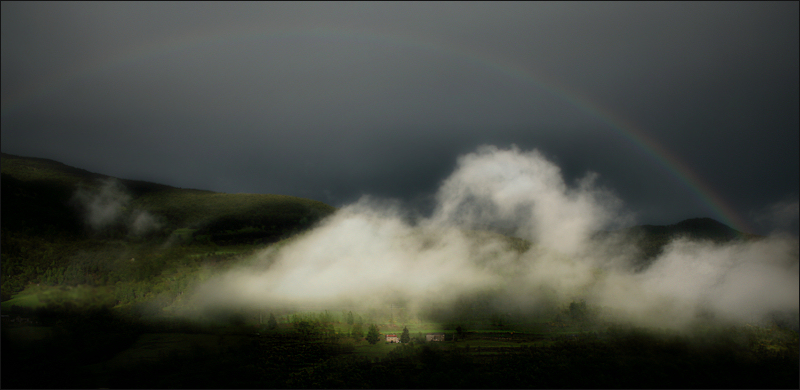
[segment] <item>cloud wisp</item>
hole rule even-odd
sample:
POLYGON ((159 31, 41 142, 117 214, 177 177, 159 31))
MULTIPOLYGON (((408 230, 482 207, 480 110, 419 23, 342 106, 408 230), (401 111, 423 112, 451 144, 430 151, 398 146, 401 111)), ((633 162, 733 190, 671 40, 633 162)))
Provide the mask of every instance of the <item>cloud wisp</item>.
POLYGON ((123 184, 112 178, 101 181, 99 188, 93 190, 85 187, 80 187, 75 191, 70 203, 79 210, 86 226, 95 234, 116 228, 122 229, 132 236, 141 236, 160 229, 162 225, 158 217, 144 210, 136 208, 131 211, 130 206, 132 198, 127 192, 123 184))
POLYGON ((385 306, 387 302, 401 302, 408 310, 418 312, 432 306, 447 307, 461 298, 483 294, 494 306, 532 312, 542 307, 560 307, 577 298, 602 307, 618 319, 662 327, 680 327, 709 312, 723 320, 752 321, 775 311, 798 310, 798 279, 797 244, 790 239, 774 237, 752 242, 737 242, 726 245, 680 240, 673 241, 646 271, 637 272, 627 265, 637 252, 625 242, 591 239, 592 232, 630 223, 633 219, 610 190, 598 186, 593 173, 573 184, 565 182, 559 168, 540 153, 485 146, 460 158, 455 171, 443 182, 436 196, 438 202, 433 214, 410 223, 406 212, 392 203, 366 197, 342 209, 309 232, 281 246, 266 249, 249 264, 222 274, 200 286, 193 298, 200 304, 262 307, 294 305, 335 308, 344 306, 370 308, 385 306), (527 239, 533 245, 520 249, 510 239, 491 230, 527 239))

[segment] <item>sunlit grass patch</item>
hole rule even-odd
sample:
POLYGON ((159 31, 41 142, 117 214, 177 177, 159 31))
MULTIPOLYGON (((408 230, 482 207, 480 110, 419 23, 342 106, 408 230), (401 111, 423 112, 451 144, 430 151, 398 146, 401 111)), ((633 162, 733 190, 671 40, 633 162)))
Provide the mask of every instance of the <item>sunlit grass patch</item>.
POLYGON ((8 301, 2 302, 0 308, 3 310, 12 310, 15 306, 20 308, 31 309, 48 306, 60 306, 67 302, 78 308, 91 308, 111 305, 113 298, 110 289, 82 285, 74 287, 70 286, 37 286, 31 285, 8 301))
POLYGON ((10 310, 12 306, 16 306, 26 308, 34 308, 39 307, 44 305, 39 299, 39 295, 24 291, 18 294, 17 294, 7 301, 5 301, 0 304, 0 308, 4 311, 10 310))
POLYGON ((173 231, 173 235, 177 236, 176 237, 186 241, 191 241, 192 237, 192 234, 198 229, 184 228, 178 228, 173 231))

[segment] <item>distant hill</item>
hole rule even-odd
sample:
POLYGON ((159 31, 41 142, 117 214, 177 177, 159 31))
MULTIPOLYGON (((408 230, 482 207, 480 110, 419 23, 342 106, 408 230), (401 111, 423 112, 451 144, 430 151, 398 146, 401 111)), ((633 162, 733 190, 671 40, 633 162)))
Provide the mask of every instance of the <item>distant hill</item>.
POLYGON ((741 232, 711 218, 694 218, 684 220, 672 225, 640 225, 609 232, 597 232, 594 237, 598 239, 612 237, 621 238, 632 240, 635 245, 641 252, 639 268, 644 268, 663 251, 664 246, 676 238, 686 238, 694 240, 702 240, 723 243, 738 240, 747 240, 761 238, 761 236, 741 232))
POLYGON ((0 191, 1 228, 0 299, 7 300, 30 284, 112 286, 117 280, 128 284, 118 294, 131 294, 131 282, 146 290, 155 288, 162 271, 171 267, 188 267, 196 273, 198 258, 223 259, 228 254, 283 240, 309 228, 337 209, 319 201, 283 195, 261 194, 230 194, 179 188, 150 182, 121 179, 73 167, 48 159, 23 157, 2 153, 0 191), (202 257, 186 258, 186 252, 202 257))
POLYGON ((104 207, 112 207, 107 204, 118 200, 121 220, 106 227, 104 235, 124 236, 126 232, 125 223, 129 224, 138 215, 147 213, 158 227, 151 234, 169 235, 179 229, 184 233, 222 245, 231 244, 277 241, 281 237, 306 228, 335 211, 335 207, 313 200, 283 195, 261 194, 228 194, 202 190, 182 189, 162 184, 117 178, 76 168, 48 159, 23 157, 2 153, 2 230, 23 231, 36 235, 84 236, 92 232, 86 221, 86 211, 81 209, 76 193, 83 191, 84 196, 104 207), (109 180, 117 180, 116 192, 101 198, 100 196, 109 180))
POLYGON ((652 236, 683 236, 694 239, 718 241, 727 241, 744 237, 743 233, 713 219, 709 218, 691 218, 672 225, 661 226, 651 225, 640 225, 628 229, 628 233, 637 234, 644 234, 652 236))

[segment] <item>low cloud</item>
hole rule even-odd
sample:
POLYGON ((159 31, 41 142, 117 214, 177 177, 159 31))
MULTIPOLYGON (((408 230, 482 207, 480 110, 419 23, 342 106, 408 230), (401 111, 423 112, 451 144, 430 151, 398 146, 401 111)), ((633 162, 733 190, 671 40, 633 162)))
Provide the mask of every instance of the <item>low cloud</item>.
POLYGON ((597 304, 615 309, 626 318, 648 325, 663 327, 672 327, 688 325, 700 315, 711 316, 724 321, 757 323, 772 313, 778 311, 797 311, 799 305, 798 262, 797 242, 783 237, 772 237, 758 241, 718 244, 678 239, 670 243, 650 267, 641 273, 619 271, 609 274, 591 290, 590 295, 597 304))
POLYGON ((443 182, 436 197, 438 203, 430 217, 412 218, 395 203, 365 197, 323 221, 317 228, 277 248, 267 248, 250 264, 226 273, 200 286, 194 295, 195 303, 263 307, 294 305, 320 308, 385 306, 389 302, 399 302, 411 312, 434 307, 447 308, 465 297, 485 296, 492 305, 529 312, 545 307, 562 307, 575 299, 582 299, 613 314, 613 318, 658 327, 682 327, 702 316, 731 321, 755 321, 775 311, 798 311, 798 260, 797 241, 781 237, 723 245, 682 239, 671 242, 646 271, 636 272, 630 265, 637 252, 631 245, 614 237, 604 242, 589 238, 594 231, 630 224, 634 220, 610 190, 597 186, 595 173, 573 184, 565 183, 559 168, 538 152, 486 147, 461 157, 453 174, 443 182), (529 240, 533 245, 525 249, 496 231, 529 240))
POLYGON ((593 231, 613 225, 620 225, 633 221, 630 216, 623 216, 620 212, 621 202, 609 191, 595 185, 597 174, 589 173, 574 186, 567 185, 562 178, 560 168, 543 157, 538 151, 522 152, 515 148, 504 150, 491 146, 483 146, 476 152, 460 157, 456 170, 443 184, 437 194, 438 207, 430 223, 437 226, 451 226, 463 228, 501 228, 510 234, 537 242, 564 253, 575 253, 581 250, 589 234, 593 231))
POLYGON ((144 210, 136 209, 131 214, 129 221, 129 233, 134 236, 141 236, 160 229, 162 225, 158 217, 144 210))
POLYGON ((80 212, 87 227, 94 233, 99 233, 113 229, 120 229, 134 236, 144 235, 160 229, 161 225, 159 218, 146 211, 137 208, 131 209, 130 205, 132 198, 127 192, 123 184, 113 178, 100 181, 99 187, 95 189, 80 186, 73 195, 71 202, 80 212))
POLYGON ((72 198, 73 204, 82 209, 85 223, 94 231, 100 231, 118 222, 122 217, 126 208, 132 198, 125 192, 124 188, 117 180, 111 179, 102 181, 98 190, 93 190, 82 187, 78 188, 72 198))

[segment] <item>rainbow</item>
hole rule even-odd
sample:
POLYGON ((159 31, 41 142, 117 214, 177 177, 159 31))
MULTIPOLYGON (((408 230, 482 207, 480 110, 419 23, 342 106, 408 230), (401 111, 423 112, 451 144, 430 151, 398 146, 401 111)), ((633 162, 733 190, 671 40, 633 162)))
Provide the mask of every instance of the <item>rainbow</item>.
POLYGON ((270 30, 262 28, 245 27, 173 36, 163 40, 125 49, 89 60, 46 78, 34 87, 18 92, 2 102, 2 115, 9 113, 41 96, 46 96, 72 83, 90 75, 116 69, 121 66, 132 65, 146 59, 169 55, 198 48, 235 42, 240 43, 249 41, 300 38, 325 39, 339 39, 352 42, 361 42, 393 45, 451 57, 535 86, 572 105, 613 129, 655 161, 694 194, 724 223, 740 231, 749 232, 754 231, 714 189, 676 155, 668 150, 639 126, 612 111, 601 104, 529 68, 466 48, 455 47, 451 44, 438 44, 421 37, 413 38, 328 28, 270 30))

